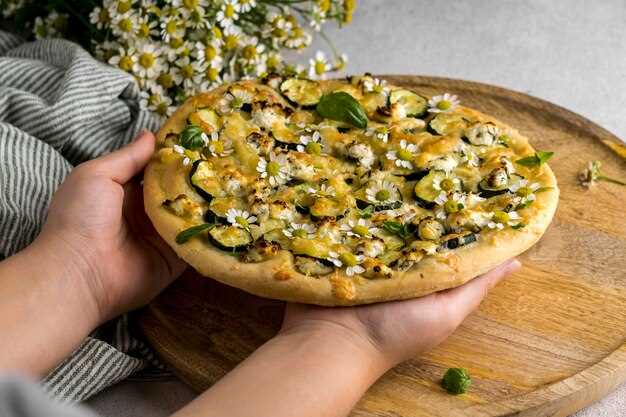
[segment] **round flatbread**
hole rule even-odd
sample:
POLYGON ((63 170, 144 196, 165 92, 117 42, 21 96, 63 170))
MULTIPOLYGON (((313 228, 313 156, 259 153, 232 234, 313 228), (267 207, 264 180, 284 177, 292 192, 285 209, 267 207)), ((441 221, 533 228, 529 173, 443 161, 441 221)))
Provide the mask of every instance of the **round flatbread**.
POLYGON ((157 231, 178 255, 203 275, 263 297, 323 305, 351 305, 410 298, 458 286, 530 248, 546 230, 555 212, 559 194, 554 174, 545 162, 551 154, 534 150, 525 137, 496 119, 459 105, 457 97, 447 94, 429 98, 366 75, 342 81, 317 81, 278 77, 233 83, 188 99, 167 121, 157 134, 157 149, 143 176, 145 208, 157 231))

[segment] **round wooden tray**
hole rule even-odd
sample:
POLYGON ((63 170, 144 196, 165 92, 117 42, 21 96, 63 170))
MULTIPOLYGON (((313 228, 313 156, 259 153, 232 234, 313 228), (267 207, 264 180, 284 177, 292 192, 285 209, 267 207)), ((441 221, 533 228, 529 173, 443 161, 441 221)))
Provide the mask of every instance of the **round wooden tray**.
MULTIPOLYGON (((535 148, 557 152, 550 163, 556 174, 561 190, 561 200, 554 222, 540 242, 521 256, 525 268, 494 288, 483 303, 446 342, 432 351, 404 363, 385 374, 367 393, 354 409, 353 416, 566 416, 603 396, 626 378, 626 202, 626 188, 604 182, 589 191, 577 185, 577 173, 592 159, 602 160, 604 171, 617 177, 626 178, 626 164, 601 141, 619 141, 613 135, 587 120, 560 107, 520 93, 483 84, 442 78, 407 76, 386 76, 388 82, 409 87, 428 95, 450 92, 458 95, 464 104, 485 112, 517 128, 530 139, 535 148), (474 380, 469 394, 458 396, 447 395, 439 386, 440 378, 448 367, 467 367, 474 380)), ((198 390, 203 390, 220 378, 277 331, 282 315, 281 303, 262 299, 188 273, 140 313, 140 326, 160 356, 182 380, 198 390)))

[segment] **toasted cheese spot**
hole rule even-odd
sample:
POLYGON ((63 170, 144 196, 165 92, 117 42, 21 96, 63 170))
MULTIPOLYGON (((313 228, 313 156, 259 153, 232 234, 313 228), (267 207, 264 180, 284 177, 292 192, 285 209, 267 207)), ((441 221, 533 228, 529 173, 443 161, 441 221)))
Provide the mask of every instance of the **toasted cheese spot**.
POLYGON ((171 200, 165 200, 162 205, 171 211, 179 217, 188 218, 188 219, 202 217, 204 212, 203 205, 190 199, 187 195, 183 194, 179 194, 175 199, 171 200))
POLYGON ((342 278, 335 274, 334 276, 330 278, 330 282, 332 287, 332 292, 334 296, 338 299, 343 300, 353 300, 356 295, 356 289, 353 281, 349 279, 342 278))
POLYGON ((460 260, 459 256, 453 253, 444 253, 446 254, 442 254, 436 258, 438 262, 446 265, 458 273, 460 260))
POLYGON ((280 281, 286 281, 292 278, 293 276, 292 272, 288 270, 281 270, 283 269, 276 271, 274 274, 274 279, 280 281))

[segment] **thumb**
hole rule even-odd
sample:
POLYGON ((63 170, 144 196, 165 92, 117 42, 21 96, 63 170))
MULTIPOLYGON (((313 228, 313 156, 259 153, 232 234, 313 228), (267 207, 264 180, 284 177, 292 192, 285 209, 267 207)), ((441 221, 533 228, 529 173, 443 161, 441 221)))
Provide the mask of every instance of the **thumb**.
POLYGON ((152 133, 146 130, 142 130, 131 143, 116 151, 92 161, 98 171, 108 176, 116 182, 120 184, 124 184, 129 181, 132 177, 141 172, 150 159, 154 151, 156 139, 152 133))

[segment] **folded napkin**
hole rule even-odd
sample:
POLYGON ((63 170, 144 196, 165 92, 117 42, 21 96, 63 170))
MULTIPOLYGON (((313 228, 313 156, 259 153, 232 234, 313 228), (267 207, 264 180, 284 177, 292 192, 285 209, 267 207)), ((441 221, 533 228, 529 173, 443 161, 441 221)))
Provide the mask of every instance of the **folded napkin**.
MULTIPOLYGON (((0 32, 0 261, 27 246, 37 235, 44 221, 49 203, 54 192, 75 165, 118 148, 127 143, 143 128, 154 130, 159 126, 158 116, 139 109, 139 91, 133 79, 129 74, 98 62, 78 45, 64 40, 44 40, 27 43, 12 34, 0 32)), ((145 344, 130 334, 127 317, 123 317, 99 330, 85 340, 79 348, 44 379, 43 384, 57 398, 69 401, 80 401, 152 364, 159 365, 145 344)))

